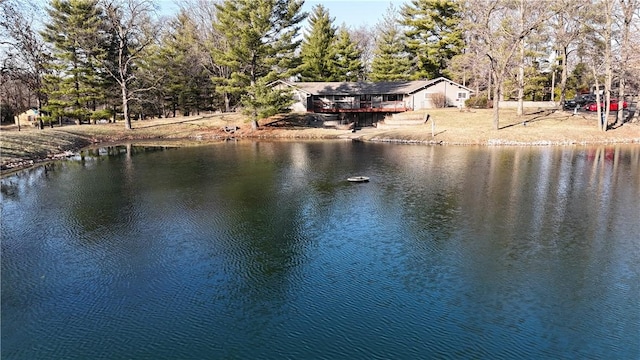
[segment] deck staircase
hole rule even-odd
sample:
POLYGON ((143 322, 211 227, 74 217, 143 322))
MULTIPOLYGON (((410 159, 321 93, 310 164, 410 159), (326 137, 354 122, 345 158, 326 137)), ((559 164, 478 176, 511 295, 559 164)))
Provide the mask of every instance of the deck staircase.
POLYGON ((384 121, 378 122, 377 127, 380 128, 396 128, 400 127, 421 125, 426 122, 427 113, 423 111, 410 111, 408 112, 391 114, 391 115, 385 117, 384 121))

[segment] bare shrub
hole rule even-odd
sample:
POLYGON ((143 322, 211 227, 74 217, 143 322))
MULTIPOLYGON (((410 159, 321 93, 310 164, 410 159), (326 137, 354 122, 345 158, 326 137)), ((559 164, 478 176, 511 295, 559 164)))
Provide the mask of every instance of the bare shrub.
POLYGON ((446 96, 444 93, 440 92, 438 93, 433 93, 431 96, 431 101, 434 107, 437 108, 445 108, 447 105, 447 101, 446 96))
POLYGON ((490 102, 487 97, 485 93, 481 95, 473 96, 468 99, 464 102, 466 107, 475 108, 491 108, 492 106, 491 102, 490 102))

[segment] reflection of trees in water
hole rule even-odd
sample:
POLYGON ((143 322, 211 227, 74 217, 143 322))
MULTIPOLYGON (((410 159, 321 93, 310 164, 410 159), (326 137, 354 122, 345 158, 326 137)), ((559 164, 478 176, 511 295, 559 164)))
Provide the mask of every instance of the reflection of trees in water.
POLYGON ((53 162, 41 163, 33 167, 21 170, 0 180, 0 192, 4 198, 19 201, 25 192, 34 192, 43 191, 47 183, 43 182, 52 177, 55 176, 56 172, 62 171, 77 165, 72 161, 51 161, 53 162))
MULTIPOLYGON (((61 226, 42 232, 54 240, 44 240, 43 264, 53 249, 63 249, 63 259, 81 259, 67 266, 76 273, 60 272, 65 278, 104 281, 97 287, 129 299, 116 301, 139 314, 151 314, 163 318, 184 314, 220 326, 229 337, 240 336, 241 342, 251 342, 256 331, 279 329, 286 312, 323 292, 309 288, 318 285, 332 291, 316 310, 328 309, 351 289, 373 291, 351 295, 365 298, 363 312, 372 309, 388 315, 384 304, 406 308, 397 310, 425 321, 425 325, 437 330, 439 324, 483 330, 490 321, 499 329, 513 329, 527 336, 536 320, 548 327, 542 332, 554 335, 559 322, 579 331, 586 324, 606 323, 607 310, 594 315, 593 308, 629 310, 629 302, 622 297, 637 289, 632 234, 640 230, 636 221, 640 186, 639 149, 621 147, 619 155, 591 157, 581 148, 455 148, 367 144, 263 143, 214 146, 120 158, 108 158, 86 163, 68 161, 37 169, 6 185, 1 194, 34 192, 50 206, 45 214, 71 220, 72 234, 60 234, 61 226), (346 175, 373 175, 370 184, 347 184, 346 175), (114 276, 96 276, 95 269, 114 276), (152 304, 137 301, 147 295, 152 304)), ((38 209, 44 202, 29 200, 29 209, 38 209)))
POLYGON ((4 178, 0 179, 0 191, 2 195, 8 197, 6 199, 19 200, 22 193, 26 191, 37 191, 41 186, 41 182, 44 176, 48 175, 48 172, 53 171, 60 167, 60 163, 54 162, 42 164, 19 171, 4 178))
POLYGON ((130 144, 89 149, 81 151, 79 161, 69 163, 90 168, 92 171, 80 172, 82 178, 76 180, 76 186, 65 194, 73 206, 68 216, 72 217, 87 233, 105 228, 117 226, 124 230, 133 226, 134 222, 144 217, 140 212, 137 202, 144 191, 153 191, 155 186, 161 185, 165 189, 177 186, 189 178, 163 166, 161 161, 154 164, 148 162, 148 157, 142 158, 143 167, 139 172, 134 167, 134 159, 135 155, 162 152, 169 148, 161 146, 134 146, 130 144), (110 166, 96 166, 93 162, 109 162, 110 166))
POLYGON ((0 193, 3 198, 11 199, 16 201, 20 199, 20 194, 19 183, 12 179, 5 181, 4 179, 0 181, 0 193))
MULTIPOLYGON (((390 207, 401 207, 403 219, 389 219, 403 223, 408 234, 403 241, 407 246, 404 252, 405 282, 415 289, 428 286, 444 276, 460 276, 462 271, 470 280, 480 277, 517 281, 518 274, 508 272, 512 266, 522 266, 521 262, 533 262, 532 267, 547 263, 588 277, 588 270, 602 245, 601 239, 607 238, 620 221, 610 214, 619 214, 629 206, 629 199, 639 198, 640 181, 638 175, 639 160, 638 149, 622 146, 612 148, 610 157, 603 155, 608 151, 595 149, 596 156, 589 157, 590 148, 497 148, 465 149, 459 153, 448 148, 436 150, 437 156, 431 156, 433 149, 427 149, 421 158, 406 160, 413 168, 401 162, 392 165, 398 178, 411 177, 411 185, 398 186, 399 182, 380 191, 390 207), (463 267, 456 269, 459 264, 442 264, 439 258, 450 258, 451 252, 458 252, 463 267), (578 264, 574 261, 576 256, 584 260, 578 269, 567 269, 578 264), (620 186, 621 181, 633 182, 637 186, 620 186), (628 193, 619 193, 621 187, 628 193)), ((557 285, 559 292, 566 279, 560 279, 557 285)))
POLYGON ((233 161, 233 167, 226 169, 224 176, 227 181, 221 184, 217 191, 225 206, 232 238, 225 250, 229 257, 228 261, 232 263, 235 281, 242 279, 241 289, 232 289, 233 293, 239 292, 250 295, 246 298, 235 299, 245 307, 244 312, 249 316, 256 314, 255 319, 262 319, 265 312, 271 313, 279 311, 279 305, 284 304, 292 290, 300 279, 299 268, 304 261, 306 243, 305 224, 304 196, 300 196, 300 184, 293 182, 284 187, 282 183, 290 180, 282 175, 297 171, 293 167, 304 167, 300 171, 305 171, 304 166, 291 157, 305 155, 285 152, 278 148, 283 146, 288 150, 291 144, 265 143, 256 143, 234 149, 228 149, 232 153, 225 153, 225 161, 233 161))
MULTIPOLYGON (((72 218, 76 225, 84 230, 87 234, 116 226, 124 230, 131 224, 135 205, 135 191, 131 187, 131 183, 128 179, 125 169, 127 163, 104 160, 112 162, 111 166, 93 166, 90 171, 78 172, 79 177, 74 180, 76 182, 72 188, 66 189, 66 200, 71 205, 63 208, 69 211, 65 216, 72 218)), ((86 239, 94 237, 80 237, 80 239, 86 239)), ((83 167, 87 164, 82 161, 83 167)))

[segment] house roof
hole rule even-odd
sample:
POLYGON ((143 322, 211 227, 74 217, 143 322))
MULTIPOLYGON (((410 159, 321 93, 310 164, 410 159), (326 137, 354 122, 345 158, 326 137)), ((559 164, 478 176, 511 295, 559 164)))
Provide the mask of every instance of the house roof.
POLYGON ((393 94, 398 94, 409 95, 442 81, 447 81, 461 88, 472 92, 472 90, 443 77, 441 77, 431 80, 405 81, 383 82, 294 82, 280 81, 280 82, 305 92, 312 95, 355 95, 368 94, 372 95, 393 94))
POLYGON ((348 95, 371 94, 410 94, 414 89, 422 87, 428 83, 425 81, 401 81, 397 82, 310 82, 300 82, 290 83, 290 85, 310 94, 315 95, 348 95))

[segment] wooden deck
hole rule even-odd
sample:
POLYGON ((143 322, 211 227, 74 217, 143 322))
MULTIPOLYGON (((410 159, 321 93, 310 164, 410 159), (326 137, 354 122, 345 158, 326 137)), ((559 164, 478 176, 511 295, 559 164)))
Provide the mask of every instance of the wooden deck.
POLYGON ((395 101, 373 102, 369 101, 353 102, 337 102, 329 103, 331 102, 313 101, 313 108, 309 110, 309 112, 322 113, 388 113, 403 112, 411 110, 403 101, 395 101))

